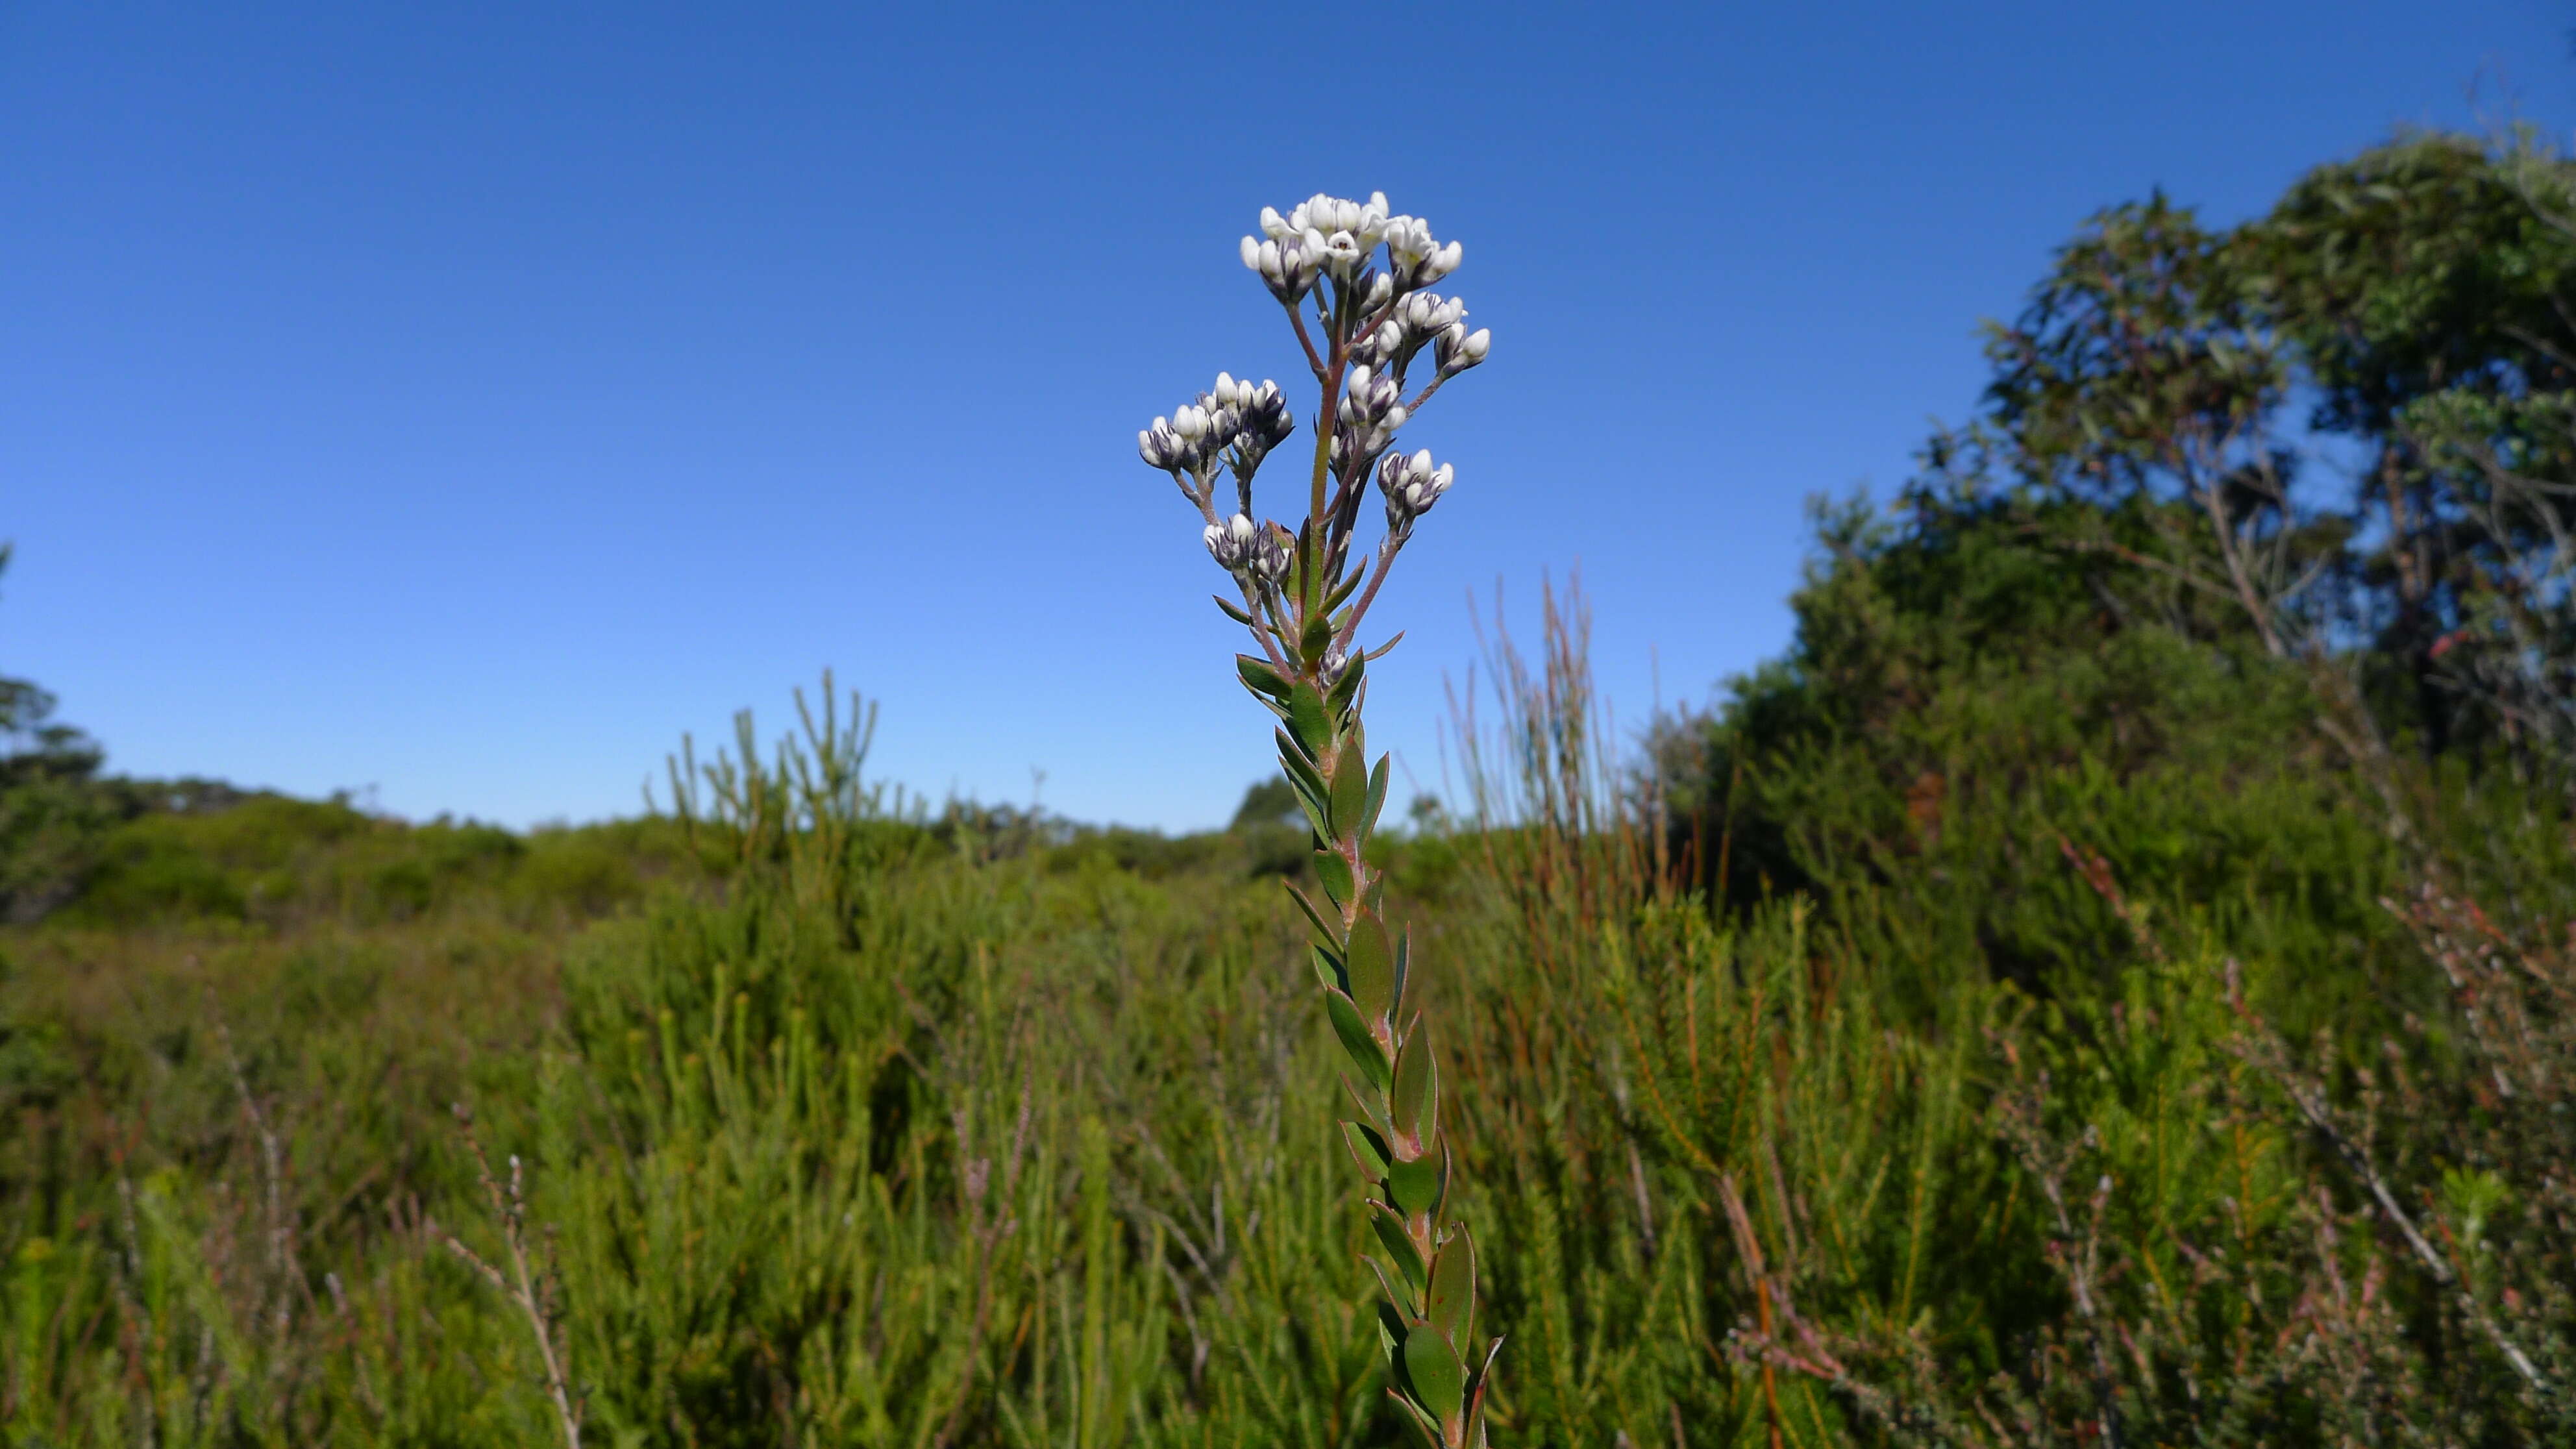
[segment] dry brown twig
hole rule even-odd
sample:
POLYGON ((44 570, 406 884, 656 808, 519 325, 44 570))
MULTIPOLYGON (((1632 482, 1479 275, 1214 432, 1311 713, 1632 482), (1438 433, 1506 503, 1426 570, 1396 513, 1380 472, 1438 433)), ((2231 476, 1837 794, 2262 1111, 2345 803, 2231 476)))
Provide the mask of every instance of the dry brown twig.
POLYGON ((549 1392, 568 1449, 580 1449, 584 1404, 582 1394, 569 1380, 564 1349, 557 1342, 563 1324, 559 1287, 550 1264, 532 1265, 526 1231, 524 1183, 520 1158, 511 1155, 506 1190, 494 1173, 474 1128, 471 1111, 460 1103, 453 1107, 464 1141, 477 1166, 480 1183, 502 1227, 512 1273, 507 1275, 432 1218, 424 1225, 527 1317, 537 1342, 549 1392))
POLYGON ((2526 1353, 2505 1331, 2447 1261, 2419 1229, 2365 1149, 2338 1125, 2321 1086, 2304 1078, 2289 1062, 2279 1039, 2245 1002, 2238 963, 2231 958, 2227 963, 2227 990, 2231 1005, 2248 1030, 2230 1045, 2243 1059, 2272 1078, 2313 1129, 2317 1131, 2374 1199, 2383 1214, 2439 1286, 2450 1291, 2466 1316, 2534 1391, 2546 1392, 2549 1386, 2526 1353))

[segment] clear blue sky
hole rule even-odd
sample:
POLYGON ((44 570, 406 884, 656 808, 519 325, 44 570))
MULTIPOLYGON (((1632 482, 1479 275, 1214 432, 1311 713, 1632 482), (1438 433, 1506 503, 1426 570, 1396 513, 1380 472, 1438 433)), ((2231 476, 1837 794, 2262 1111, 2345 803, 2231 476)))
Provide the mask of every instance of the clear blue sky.
POLYGON ((622 813, 683 728, 707 737, 744 703, 779 725, 788 690, 827 664, 885 702, 876 765, 915 788, 1027 800, 1083 818, 1180 827, 1217 822, 1268 764, 1267 723, 1229 680, 1230 629, 1205 601, 1218 579, 1173 488, 1134 458, 1133 431, 1218 371, 1296 377, 1277 313, 1234 256, 1260 205, 1377 188, 1467 246, 1454 287, 1498 337, 1493 358, 1407 433, 1460 471, 1376 613, 1413 634, 1374 676, 1375 733, 1432 784, 1442 681, 1473 655, 1465 598, 1581 567, 1597 609, 1597 661, 1623 716, 1693 697, 1783 646, 1808 493, 1896 482, 1932 418, 1964 416, 1981 381, 1974 324, 2014 309, 2048 253, 2090 210, 2161 186, 2224 220, 2257 210, 2300 170, 2412 124, 2472 124, 2482 98, 2562 129, 2571 114, 2570 7, 2533 0, 2176 5, 1371 7, 139 6, 20 0, 0 8, 0 532, 19 552, 0 589, 0 671, 45 682, 126 772, 210 774, 307 793, 373 786, 384 809, 521 822, 622 813))

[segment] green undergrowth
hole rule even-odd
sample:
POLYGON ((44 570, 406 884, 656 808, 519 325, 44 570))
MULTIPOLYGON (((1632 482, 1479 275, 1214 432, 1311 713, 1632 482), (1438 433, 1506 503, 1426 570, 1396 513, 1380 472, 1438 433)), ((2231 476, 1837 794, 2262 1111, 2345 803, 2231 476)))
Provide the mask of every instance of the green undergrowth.
MULTIPOLYGON (((1334 1045, 1309 1010, 1298 928, 1256 841, 1221 836, 1129 854, 1116 838, 1002 816, 935 826, 873 815, 759 831, 711 816, 520 836, 261 802, 136 833, 135 859, 193 856, 210 879, 280 881, 263 895, 167 896, 119 921, 90 898, 8 936, 0 1078, 16 1128, 0 1158, 0 1420, 20 1443, 542 1443, 557 1433, 530 1321, 447 1244, 509 1261, 451 1106, 527 1181, 530 1260, 561 1284, 555 1335, 595 1444, 1393 1444, 1347 1163, 1332 1137, 1334 1045), (543 894, 538 862, 579 848, 617 860, 614 892, 543 894)), ((2242 790, 2234 771, 2118 777, 2074 747, 2009 788, 1948 796, 1939 848, 1898 848, 1857 881, 1712 912, 1667 836, 1625 825, 1571 653, 1501 699, 1544 728, 1497 732, 1487 820, 1399 845, 1443 1042, 1469 1220, 1486 1246, 1490 1313, 1515 1346, 1496 1431, 1533 1445, 1883 1442, 1987 1403, 2064 1416, 2084 1398, 2067 1255, 2090 1241, 2120 1265, 2086 1288, 2172 1387, 2192 1375, 2243 1400, 2212 1442, 2334 1442, 2335 1364, 2278 1349, 2311 1322, 2320 1261, 2370 1276, 2443 1360, 2404 1368, 2421 1391, 2485 1394, 2509 1426, 2530 1421, 2439 1295, 2412 1288, 2247 1055, 2230 973, 2252 999, 2296 999, 2321 947, 2247 922, 2362 919, 2388 868, 2317 810, 2242 790), (1924 881, 2001 855, 2017 863, 2022 929, 2090 970, 2025 981, 1924 881), (2098 854, 2147 829, 2248 830, 2274 814, 2266 881, 2098 854), (2304 871, 2323 905, 2265 906, 2304 871)), ((2499 1211, 2472 1164, 2421 1162, 2464 1183, 2455 1229, 2499 1211)), ((2501 804, 2459 789, 2455 808, 2500 824, 2501 804)), ((2546 877, 2547 849, 2502 849, 2546 877)))

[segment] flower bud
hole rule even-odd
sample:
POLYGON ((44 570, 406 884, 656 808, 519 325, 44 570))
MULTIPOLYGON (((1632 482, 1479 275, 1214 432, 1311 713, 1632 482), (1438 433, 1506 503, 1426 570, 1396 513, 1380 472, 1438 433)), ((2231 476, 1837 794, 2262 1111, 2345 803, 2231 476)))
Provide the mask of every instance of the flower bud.
POLYGON ((1431 292, 1415 292, 1406 298, 1397 315, 1412 336, 1425 339, 1433 338, 1462 319, 1467 314, 1462 301, 1456 298, 1445 298, 1431 292))
POLYGON ((1255 548, 1257 527, 1247 516, 1237 513, 1223 523, 1208 525, 1203 531, 1203 539, 1215 561, 1230 572, 1242 572, 1248 567, 1255 548))
POLYGON ((1373 368, 1385 366, 1403 350, 1407 337, 1404 329, 1397 321, 1390 320, 1379 327, 1376 331, 1351 346, 1351 356, 1363 365, 1373 368))
POLYGON ((1435 345, 1435 358, 1440 374, 1444 377, 1455 375, 1481 363, 1490 352, 1491 338, 1490 329, 1478 329, 1471 334, 1461 323, 1454 323, 1442 332, 1435 345))
MULTIPOLYGON (((1295 304, 1312 288, 1317 275, 1315 257, 1293 233, 1285 237, 1264 241, 1256 247, 1249 246, 1251 238, 1246 238, 1245 258, 1247 266, 1258 272, 1273 295, 1285 304, 1295 304)), ((1265 212, 1265 217, 1275 219, 1275 212, 1265 212)))
POLYGON ((1400 386, 1391 375, 1362 366, 1351 369, 1338 416, 1343 423, 1358 425, 1376 425, 1385 419, 1391 411, 1399 411, 1400 386))
POLYGON ((1253 462, 1287 438, 1294 430, 1294 421, 1287 408, 1284 397, 1274 381, 1266 380, 1257 388, 1238 383, 1242 414, 1241 441, 1247 455, 1253 462))
POLYGON ((1435 465, 1427 449, 1409 456, 1391 454, 1380 462, 1377 472, 1379 486, 1385 498, 1389 529, 1399 534, 1408 531, 1413 520, 1429 510, 1450 487, 1454 471, 1448 464, 1435 465))
POLYGON ((1170 426, 1166 418, 1157 416, 1149 427, 1138 434, 1140 456, 1151 466, 1167 472, 1183 469, 1187 456, 1187 446, 1170 426))
POLYGON ((1248 548, 1247 566, 1253 577, 1262 582, 1275 585, 1285 580, 1289 572, 1290 554, 1279 525, 1273 524, 1258 529, 1248 548))

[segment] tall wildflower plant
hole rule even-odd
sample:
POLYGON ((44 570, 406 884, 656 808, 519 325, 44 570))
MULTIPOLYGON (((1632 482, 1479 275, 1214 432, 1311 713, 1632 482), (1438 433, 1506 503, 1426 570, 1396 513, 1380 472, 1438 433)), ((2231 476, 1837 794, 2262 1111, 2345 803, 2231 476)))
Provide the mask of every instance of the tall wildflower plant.
POLYGON ((1351 1156, 1377 1191, 1365 1208, 1386 1261, 1370 1260, 1385 1295, 1378 1314, 1395 1400, 1431 1446, 1479 1449, 1499 1342, 1476 1343, 1476 1260, 1470 1232, 1447 1215, 1453 1160, 1440 1131, 1440 1073, 1431 1032, 1417 1006, 1409 936, 1384 918, 1384 878, 1368 864, 1367 843, 1388 794, 1389 760, 1368 761, 1362 719, 1366 666, 1395 644, 1363 645, 1361 628, 1397 558, 1453 480, 1451 466, 1394 448, 1397 434, 1448 381, 1485 360, 1491 334, 1466 328, 1462 302, 1427 290, 1459 265, 1461 244, 1437 242, 1424 219, 1391 213, 1381 192, 1364 203, 1318 194, 1284 215, 1267 207, 1240 254, 1284 310, 1320 392, 1303 519, 1255 521, 1255 474, 1296 427, 1280 387, 1219 374, 1212 388, 1139 432, 1141 457, 1172 477, 1204 522, 1204 544, 1235 587, 1217 606, 1248 631, 1258 652, 1237 655, 1239 679, 1281 723, 1274 732, 1282 767, 1313 828, 1320 901, 1290 886, 1312 929, 1312 960, 1330 1022, 1351 1063, 1344 1079, 1356 1117, 1340 1125, 1351 1156), (1358 538, 1372 479, 1383 504, 1384 532, 1366 549, 1358 538))

